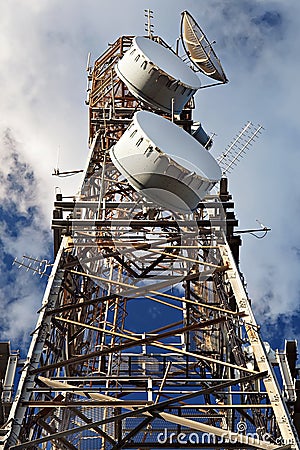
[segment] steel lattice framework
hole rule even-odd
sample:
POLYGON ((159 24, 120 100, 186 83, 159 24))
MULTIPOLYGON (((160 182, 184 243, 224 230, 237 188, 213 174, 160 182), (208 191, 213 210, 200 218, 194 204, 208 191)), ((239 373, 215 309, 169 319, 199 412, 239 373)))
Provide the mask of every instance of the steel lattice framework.
MULTIPOLYGON (((132 36, 118 38, 96 62, 89 75, 90 153, 81 191, 72 201, 57 194, 53 223, 56 258, 50 275, 26 362, 22 370, 17 394, 1 433, 0 440, 6 449, 42 449, 199 448, 246 448, 275 449, 287 444, 289 448, 300 449, 299 441, 293 424, 291 407, 282 396, 273 368, 266 353, 238 265, 240 238, 233 232, 237 224, 225 177, 221 181, 219 191, 207 197, 194 213, 187 215, 175 214, 150 203, 132 189, 110 161, 108 150, 121 136, 130 123, 134 112, 142 107, 118 78, 114 69, 115 64, 131 44, 132 36), (159 311, 159 327, 155 327, 151 314, 159 311)), ((175 123, 191 133, 193 104, 189 103, 175 123)))

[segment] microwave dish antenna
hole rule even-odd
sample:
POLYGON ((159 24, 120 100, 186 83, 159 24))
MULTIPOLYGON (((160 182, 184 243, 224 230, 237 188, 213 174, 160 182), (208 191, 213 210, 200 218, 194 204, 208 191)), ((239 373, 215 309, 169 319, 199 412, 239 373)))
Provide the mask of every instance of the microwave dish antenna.
POLYGON ((211 44, 198 24, 188 11, 184 11, 182 14, 181 27, 181 38, 184 49, 191 62, 203 73, 207 76, 221 83, 227 83, 228 81, 219 59, 213 49, 211 44))
POLYGON ((134 114, 133 120, 118 142, 111 148, 110 155, 113 163, 133 188, 154 203, 170 210, 187 213, 195 210, 201 201, 221 178, 221 169, 213 156, 188 133, 172 122, 156 114, 145 111, 140 111, 134 114))
POLYGON ((118 76, 125 84, 131 93, 150 107, 169 113, 180 114, 186 104, 201 86, 200 80, 193 70, 184 63, 171 49, 160 44, 148 38, 139 36, 133 39, 131 46, 114 67, 118 76))

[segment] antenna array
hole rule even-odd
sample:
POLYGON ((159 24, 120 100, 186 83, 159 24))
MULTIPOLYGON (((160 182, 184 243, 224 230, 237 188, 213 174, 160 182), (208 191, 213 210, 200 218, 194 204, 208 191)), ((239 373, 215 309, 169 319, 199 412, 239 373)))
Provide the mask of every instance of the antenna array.
POLYGON ((151 19, 153 19, 153 11, 149 9, 145 9, 147 10, 144 10, 147 21, 145 24, 145 31, 150 39, 152 39, 153 38, 154 26, 151 22, 151 19))
POLYGON ((264 128, 260 125, 253 125, 253 123, 249 121, 236 136, 233 141, 229 144, 225 150, 217 159, 218 162, 222 170, 223 175, 231 173, 234 168, 243 157, 245 156, 246 152, 252 145, 260 135, 264 128))
POLYGON ((45 259, 41 260, 34 258, 30 256, 23 255, 21 261, 18 261, 17 257, 14 259, 13 264, 18 266, 18 268, 26 268, 26 272, 27 271, 31 270, 34 274, 32 275, 39 274, 42 278, 44 275, 49 276, 47 273, 47 269, 52 266, 49 261, 45 259))

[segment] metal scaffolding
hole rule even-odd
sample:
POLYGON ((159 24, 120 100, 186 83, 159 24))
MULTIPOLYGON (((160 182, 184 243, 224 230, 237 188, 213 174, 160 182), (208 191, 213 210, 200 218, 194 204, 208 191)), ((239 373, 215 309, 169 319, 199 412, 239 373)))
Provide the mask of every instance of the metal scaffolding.
MULTIPOLYGON (((80 192, 70 201, 58 193, 53 217, 54 243, 56 258, 49 279, 26 361, 23 367, 16 395, 1 430, 0 441, 5 449, 41 449, 200 448, 254 448, 270 450, 283 447, 300 450, 299 438, 292 420, 296 396, 288 358, 285 354, 272 363, 265 349, 238 264, 241 239, 234 231, 237 224, 226 178, 222 178, 218 191, 209 195, 192 214, 172 213, 150 202, 132 188, 111 162, 108 150, 122 135, 141 106, 118 77, 113 67, 131 45, 132 36, 122 36, 95 62, 89 74, 90 155, 80 192), (273 366, 280 363, 285 381, 286 395, 282 395, 273 366)), ((174 122, 191 134, 193 104, 191 100, 174 122)), ((170 118, 168 114, 158 111, 163 117, 170 118)))

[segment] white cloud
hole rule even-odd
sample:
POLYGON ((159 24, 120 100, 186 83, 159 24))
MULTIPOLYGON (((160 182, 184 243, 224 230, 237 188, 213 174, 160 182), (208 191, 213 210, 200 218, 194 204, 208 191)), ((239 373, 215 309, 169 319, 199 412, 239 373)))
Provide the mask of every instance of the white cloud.
POLYGON ((30 271, 19 270, 11 264, 16 256, 20 262, 24 254, 37 258, 43 258, 49 255, 50 237, 46 227, 46 221, 40 207, 39 186, 34 173, 30 165, 24 161, 20 153, 21 146, 16 141, 10 130, 6 130, 1 140, 0 169, 0 254, 1 261, 0 266, 1 273, 0 294, 0 335, 2 340, 7 339, 11 340, 16 346, 21 346, 24 350, 30 338, 29 331, 34 325, 37 310, 41 305, 42 287, 41 280, 30 271))
POLYGON ((8 340, 12 342, 14 348, 21 348, 24 352, 30 340, 30 333, 34 328, 37 317, 36 312, 40 306, 42 293, 42 287, 37 277, 33 278, 33 276, 24 271, 20 270, 12 275, 11 271, 7 272, 5 268, 1 267, 1 273, 7 278, 6 285, 0 288, 0 313, 1 341, 8 340))

